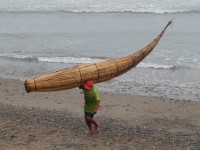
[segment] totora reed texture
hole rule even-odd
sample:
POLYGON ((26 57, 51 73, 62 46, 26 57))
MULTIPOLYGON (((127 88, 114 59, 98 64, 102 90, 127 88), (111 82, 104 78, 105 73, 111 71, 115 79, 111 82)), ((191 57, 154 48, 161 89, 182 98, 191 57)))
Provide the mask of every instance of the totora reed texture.
POLYGON ((165 28, 163 30, 158 36, 157 38, 153 40, 150 44, 146 46, 142 49, 128 56, 116 59, 104 61, 99 62, 91 64, 84 64, 77 66, 69 68, 52 73, 45 75, 44 75, 28 80, 25 81, 25 88, 27 92, 44 92, 53 91, 64 90, 73 88, 78 87, 84 83, 85 81, 89 80, 89 79, 94 81, 94 83, 98 83, 106 81, 114 78, 118 76, 123 74, 134 67, 142 61, 154 48, 157 44, 167 28, 172 22, 173 21, 169 21, 165 28))

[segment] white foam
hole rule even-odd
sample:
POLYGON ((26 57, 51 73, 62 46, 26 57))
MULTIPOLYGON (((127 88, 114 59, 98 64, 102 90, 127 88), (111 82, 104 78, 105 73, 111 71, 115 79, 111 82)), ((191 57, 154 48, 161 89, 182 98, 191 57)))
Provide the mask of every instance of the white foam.
POLYGON ((0 52, 0 57, 10 58, 19 59, 30 59, 37 60, 41 62, 59 63, 65 63, 76 64, 89 63, 93 63, 105 60, 107 59, 101 59, 85 57, 38 57, 30 55, 15 54, 1 53, 0 52))
POLYGON ((94 63, 99 61, 103 61, 103 59, 95 59, 84 57, 77 58, 75 57, 38 57, 38 61, 44 62, 59 63, 68 63, 75 64, 90 63, 94 63))
POLYGON ((14 54, 0 53, 0 57, 14 58, 19 59, 33 58, 34 58, 34 57, 30 55, 26 55, 14 54))
POLYGON ((161 64, 149 63, 145 63, 141 62, 138 66, 138 67, 143 68, 148 68, 161 69, 171 69, 175 66, 171 65, 165 65, 161 64))

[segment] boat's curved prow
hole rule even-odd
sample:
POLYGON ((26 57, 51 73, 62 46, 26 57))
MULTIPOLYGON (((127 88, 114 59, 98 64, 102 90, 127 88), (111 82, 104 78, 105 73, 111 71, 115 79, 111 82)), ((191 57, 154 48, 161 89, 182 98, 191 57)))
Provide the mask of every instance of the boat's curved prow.
POLYGON ((122 74, 123 74, 134 67, 138 64, 152 51, 159 41, 167 28, 172 22, 173 21, 169 21, 168 23, 159 35, 151 43, 140 50, 128 56, 116 59, 104 61, 99 62, 91 64, 84 64, 77 66, 69 68, 52 73, 38 77, 28 80, 25 81, 25 88, 27 92, 32 92, 36 91, 41 92, 53 91, 64 90, 72 88, 78 87, 84 83, 85 81, 89 80, 89 79, 94 81, 94 83, 98 83, 106 81, 116 77, 122 74))

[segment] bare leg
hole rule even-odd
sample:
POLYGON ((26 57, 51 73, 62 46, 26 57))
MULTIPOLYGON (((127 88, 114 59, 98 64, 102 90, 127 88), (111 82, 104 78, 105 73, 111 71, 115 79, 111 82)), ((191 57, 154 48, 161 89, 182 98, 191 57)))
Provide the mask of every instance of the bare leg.
POLYGON ((87 116, 85 116, 85 120, 89 130, 89 132, 92 132, 92 128, 91 123, 87 120, 87 116))
POLYGON ((91 123, 95 125, 95 130, 97 133, 100 129, 100 125, 93 119, 87 116, 86 117, 86 122, 88 122, 91 126, 91 123))

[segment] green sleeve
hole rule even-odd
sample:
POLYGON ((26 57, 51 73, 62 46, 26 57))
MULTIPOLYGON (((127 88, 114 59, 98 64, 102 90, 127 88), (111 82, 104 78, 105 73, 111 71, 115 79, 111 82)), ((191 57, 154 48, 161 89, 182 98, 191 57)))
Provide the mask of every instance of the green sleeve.
POLYGON ((96 101, 99 101, 100 100, 100 96, 97 88, 95 86, 94 94, 96 101))

